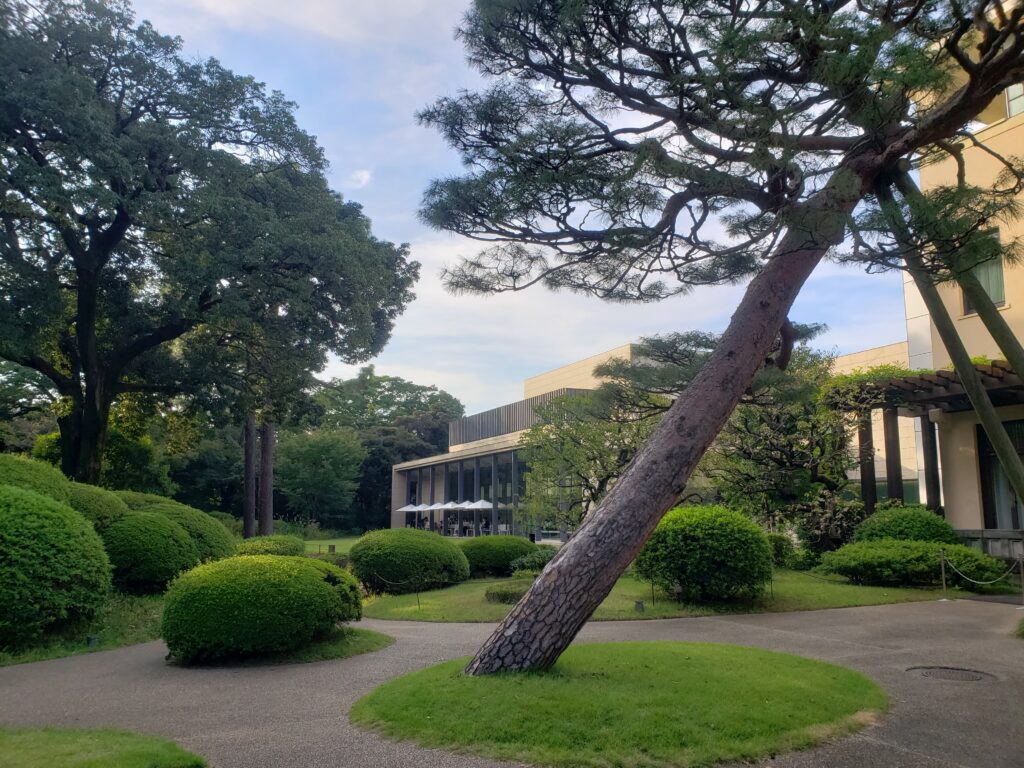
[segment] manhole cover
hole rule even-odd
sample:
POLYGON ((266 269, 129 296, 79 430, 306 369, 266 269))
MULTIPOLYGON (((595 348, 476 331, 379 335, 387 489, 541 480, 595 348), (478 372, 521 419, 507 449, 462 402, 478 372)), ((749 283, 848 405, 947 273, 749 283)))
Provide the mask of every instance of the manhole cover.
POLYGON ((967 669, 948 667, 929 667, 924 666, 908 668, 907 672, 915 672, 926 678, 962 682, 973 682, 996 679, 993 675, 979 671, 967 669))

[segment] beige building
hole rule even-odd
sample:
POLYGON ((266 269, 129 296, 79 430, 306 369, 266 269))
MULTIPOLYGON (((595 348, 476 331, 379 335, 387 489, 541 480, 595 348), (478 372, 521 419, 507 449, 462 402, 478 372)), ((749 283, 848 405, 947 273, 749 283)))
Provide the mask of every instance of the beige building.
MULTIPOLYGON (((847 372, 886 363, 901 363, 918 374, 893 381, 889 393, 893 408, 874 410, 870 432, 862 422, 861 439, 874 442, 870 467, 862 461, 862 494, 871 495, 864 476, 886 477, 886 482, 876 483, 879 498, 887 494, 888 479, 901 475, 907 501, 918 499, 936 509, 941 508, 949 521, 965 538, 997 555, 1009 557, 1024 552, 1024 509, 1007 482, 976 417, 951 368, 950 358, 909 275, 903 276, 907 341, 838 358, 837 372, 847 372), (888 435, 884 423, 886 410, 891 421, 888 435), (887 462, 887 454, 899 454, 895 460, 887 462)), ((951 282, 940 286, 941 297, 971 357, 996 361, 994 365, 979 364, 978 371, 1020 454, 1024 455, 1024 381, 999 360, 1004 357, 957 284, 951 282)), ((994 101, 981 116, 984 125, 975 131, 976 138, 996 155, 967 142, 962 148, 967 183, 990 187, 1003 169, 995 156, 1018 156, 1024 146, 1024 88, 1018 84, 994 101)), ((1024 333, 1024 266, 994 260, 975 268, 978 278, 1015 332, 1024 333)), ((952 157, 920 167, 921 188, 926 191, 957 182, 957 163, 952 157)), ((1000 237, 1005 243, 1024 235, 1024 224, 1000 222, 1000 237)))
POLYGON ((593 372, 598 366, 613 359, 633 360, 635 345, 627 344, 527 379, 524 383, 524 399, 483 412, 464 417, 449 424, 449 449, 447 453, 393 465, 392 473, 391 526, 424 528, 455 536, 519 533, 514 513, 523 488, 526 469, 520 460, 517 449, 522 432, 537 422, 535 407, 559 396, 596 389, 600 382, 593 372))

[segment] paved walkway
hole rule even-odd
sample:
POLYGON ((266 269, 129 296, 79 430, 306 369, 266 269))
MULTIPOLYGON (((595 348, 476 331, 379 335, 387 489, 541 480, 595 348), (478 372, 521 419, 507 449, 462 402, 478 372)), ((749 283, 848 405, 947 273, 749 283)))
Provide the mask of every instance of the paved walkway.
MULTIPOLYGON (((388 742, 348 725, 346 712, 355 700, 390 677, 473 651, 490 629, 489 625, 404 623, 366 620, 363 625, 395 636, 398 643, 382 651, 344 660, 301 665, 190 669, 165 664, 163 644, 156 642, 110 651, 0 669, 0 724, 27 726, 111 726, 164 735, 207 757, 214 768, 494 768, 503 764, 388 742)), ((837 662, 863 671, 880 683, 891 696, 891 711, 877 725, 839 742, 762 763, 775 768, 1021 768, 1024 764, 1024 642, 1010 635, 1023 613, 1012 606, 972 601, 916 603, 813 612, 588 624, 579 641, 654 640, 714 641, 759 646, 837 662), (930 679, 905 670, 923 664, 977 669, 995 676, 987 682, 952 682, 930 679)))

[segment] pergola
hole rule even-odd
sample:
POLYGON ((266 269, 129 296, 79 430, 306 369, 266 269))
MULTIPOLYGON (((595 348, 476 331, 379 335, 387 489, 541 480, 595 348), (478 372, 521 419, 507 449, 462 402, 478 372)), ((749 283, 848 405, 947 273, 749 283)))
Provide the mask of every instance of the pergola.
MULTIPOLYGON (((858 411, 859 464, 862 499, 868 512, 874 510, 877 500, 872 423, 872 411, 880 409, 882 413, 886 481, 890 498, 904 499, 898 423, 899 415, 919 419, 922 438, 925 487, 928 508, 938 509, 940 497, 940 478, 934 412, 951 413, 972 411, 973 407, 956 373, 948 370, 936 370, 875 382, 864 382, 858 387, 868 405, 848 408, 858 411)), ((976 364, 975 369, 995 407, 1024 404, 1024 381, 1002 360, 976 364)))

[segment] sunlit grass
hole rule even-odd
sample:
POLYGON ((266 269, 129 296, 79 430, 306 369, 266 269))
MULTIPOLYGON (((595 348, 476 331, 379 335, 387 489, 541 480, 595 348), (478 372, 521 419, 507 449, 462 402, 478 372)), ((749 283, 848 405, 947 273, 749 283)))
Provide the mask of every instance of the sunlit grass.
POLYGON ((615 643, 572 646, 550 672, 469 677, 461 673, 466 659, 449 662, 391 680, 356 703, 349 716, 354 723, 375 729, 387 737, 493 758, 557 766, 655 768, 705 765, 722 760, 750 760, 787 750, 804 748, 863 727, 887 708, 887 698, 878 686, 858 672, 831 664, 758 649, 703 643, 615 643))
POLYGON ((361 537, 355 536, 342 537, 329 539, 311 539, 305 541, 305 551, 308 553, 321 553, 326 554, 329 550, 329 545, 334 545, 336 548, 336 554, 348 554, 352 546, 361 537))
POLYGON ((104 729, 18 729, 0 728, 0 764, 18 768, 204 768, 207 764, 203 759, 182 749, 169 740, 140 734, 104 729))

